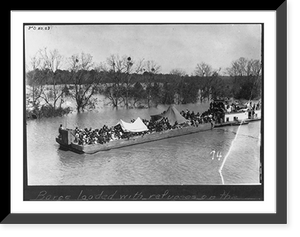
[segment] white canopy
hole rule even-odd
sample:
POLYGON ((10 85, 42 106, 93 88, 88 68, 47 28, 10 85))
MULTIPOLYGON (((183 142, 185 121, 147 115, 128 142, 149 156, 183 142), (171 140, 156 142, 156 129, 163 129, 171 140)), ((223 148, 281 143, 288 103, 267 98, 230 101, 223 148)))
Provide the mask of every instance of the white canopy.
POLYGON ((140 117, 139 117, 132 123, 128 123, 120 119, 119 125, 120 124, 124 132, 139 132, 148 131, 148 129, 146 125, 145 125, 140 117))

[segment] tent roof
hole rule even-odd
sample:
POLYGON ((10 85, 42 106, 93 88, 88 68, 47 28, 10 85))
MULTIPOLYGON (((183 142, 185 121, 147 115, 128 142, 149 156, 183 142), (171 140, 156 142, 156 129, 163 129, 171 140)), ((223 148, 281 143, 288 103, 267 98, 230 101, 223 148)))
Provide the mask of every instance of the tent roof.
POLYGON ((128 123, 120 119, 119 125, 120 124, 124 132, 139 132, 148 131, 148 129, 146 125, 145 125, 140 117, 139 117, 132 123, 128 123))
POLYGON ((171 125, 174 125, 176 121, 179 124, 187 122, 188 120, 183 117, 180 113, 175 107, 174 105, 171 105, 166 111, 158 115, 154 115, 150 116, 153 117, 155 119, 160 119, 164 117, 168 119, 171 125))

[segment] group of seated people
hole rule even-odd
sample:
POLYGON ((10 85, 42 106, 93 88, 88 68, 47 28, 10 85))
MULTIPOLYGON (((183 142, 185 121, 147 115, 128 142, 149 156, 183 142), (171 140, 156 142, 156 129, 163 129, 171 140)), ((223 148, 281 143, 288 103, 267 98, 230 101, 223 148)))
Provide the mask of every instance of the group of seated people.
POLYGON ((80 145, 93 144, 104 144, 112 140, 118 139, 122 137, 123 133, 118 128, 118 126, 116 126, 109 128, 105 125, 102 128, 98 129, 91 129, 93 128, 87 129, 88 128, 81 129, 77 127, 75 128, 74 133, 74 143, 76 143, 80 145))
POLYGON ((103 144, 107 143, 111 141, 122 139, 128 139, 133 136, 142 135, 149 132, 138 132, 134 133, 130 132, 124 132, 121 127, 120 124, 111 127, 107 127, 105 124, 102 128, 98 129, 94 129, 90 128, 91 129, 84 128, 86 129, 80 129, 76 127, 74 131, 74 143, 76 143, 79 145, 103 144))
MULTIPOLYGON (((111 141, 122 139, 128 139, 133 136, 145 135, 146 134, 165 131, 165 130, 176 129, 182 126, 177 123, 176 122, 173 126, 169 123, 168 118, 163 118, 158 121, 150 121, 143 119, 144 124, 146 125, 149 130, 144 132, 134 132, 136 133, 128 132, 124 132, 120 124, 110 127, 105 125, 99 129, 94 129, 90 128, 90 129, 85 128, 83 129, 76 127, 74 131, 74 143, 80 145, 103 144, 107 143, 111 141)), ((134 123, 134 119, 130 121, 134 123)))
MULTIPOLYGON (((168 130, 177 129, 187 126, 193 126, 198 127, 199 124, 217 122, 222 122, 223 111, 220 107, 220 109, 213 107, 201 114, 199 112, 189 111, 188 109, 179 113, 189 121, 184 124, 179 124, 176 122, 172 125, 166 116, 158 120, 150 119, 151 120, 142 119, 143 123, 148 127, 148 131, 135 133, 122 131, 123 130, 120 124, 113 126, 109 127, 105 125, 99 129, 85 128, 83 129, 76 127, 73 134, 74 136, 74 143, 77 143, 79 145, 103 144, 107 143, 111 141, 122 139, 128 139, 133 136, 143 135, 156 132, 160 132, 168 130)), ((132 123, 136 120, 132 119, 131 121, 132 123)))
POLYGON ((141 135, 145 133, 146 132, 133 133, 135 134, 128 132, 124 132, 120 124, 111 127, 109 127, 105 125, 101 128, 99 129, 91 129, 93 128, 87 129, 88 128, 82 129, 76 127, 74 131, 74 143, 76 143, 80 145, 103 144, 107 143, 111 141, 122 139, 128 139, 132 136, 141 135))
POLYGON ((163 117, 163 118, 157 121, 152 120, 148 121, 143 121, 148 128, 150 132, 150 133, 155 132, 160 132, 168 130, 177 129, 182 127, 185 125, 181 125, 176 122, 172 125, 171 124, 169 121, 170 120, 166 117, 163 117))
POLYGON ((189 120, 194 120, 192 119, 198 118, 200 117, 200 113, 199 112, 195 113, 194 111, 190 112, 188 109, 185 111, 181 111, 180 114, 185 118, 189 120))

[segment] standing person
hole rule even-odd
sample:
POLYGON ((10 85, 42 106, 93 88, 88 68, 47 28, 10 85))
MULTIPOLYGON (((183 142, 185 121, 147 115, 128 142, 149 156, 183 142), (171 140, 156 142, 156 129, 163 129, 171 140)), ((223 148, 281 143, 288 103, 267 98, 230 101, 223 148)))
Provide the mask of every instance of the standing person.
POLYGON ((232 106, 232 112, 236 112, 236 106, 233 102, 231 106, 232 106))
POLYGON ((261 109, 260 100, 257 105, 256 110, 260 110, 261 109))
POLYGON ((231 113, 232 111, 232 106, 230 105, 228 105, 227 110, 228 113, 231 113))
POLYGON ((251 119, 252 111, 252 104, 251 100, 248 104, 247 108, 248 114, 248 119, 251 119))
POLYGON ((212 115, 209 115, 209 119, 211 124, 211 129, 215 128, 214 127, 214 120, 212 115))
POLYGON ((60 126, 58 130, 59 134, 59 136, 57 137, 62 138, 62 133, 63 127, 61 123, 60 126))
POLYGON ((254 118, 255 110, 255 108, 256 106, 254 102, 252 109, 252 117, 250 118, 254 118))

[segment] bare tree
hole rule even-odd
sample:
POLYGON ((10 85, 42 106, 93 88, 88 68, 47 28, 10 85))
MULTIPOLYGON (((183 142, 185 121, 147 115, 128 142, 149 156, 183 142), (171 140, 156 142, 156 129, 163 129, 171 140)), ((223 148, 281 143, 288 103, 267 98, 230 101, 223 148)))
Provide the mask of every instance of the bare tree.
POLYGON ((259 60, 254 60, 252 59, 248 61, 247 68, 247 75, 249 83, 251 86, 251 93, 249 99, 252 99, 253 93, 254 95, 256 90, 257 91, 259 96, 261 95, 261 64, 259 60))
POLYGON ((75 99, 77 112, 79 113, 83 111, 87 106, 94 107, 96 102, 96 99, 92 97, 97 91, 101 78, 98 70, 92 70, 93 66, 92 57, 90 54, 81 53, 80 55, 72 55, 69 59, 70 66, 69 70, 70 70, 71 81, 74 87, 74 90, 71 90, 70 93, 71 97, 75 99))
POLYGON ((256 77, 261 75, 261 64, 259 60, 256 60, 250 59, 247 64, 247 76, 253 75, 251 76, 256 76, 256 77))
POLYGON ((170 72, 171 75, 173 75, 177 76, 182 77, 186 75, 186 72, 184 70, 180 69, 176 68, 178 69, 172 69, 170 72))
POLYGON ((261 87, 260 83, 261 75, 261 64, 259 60, 248 59, 243 57, 240 57, 240 58, 232 62, 231 67, 226 69, 228 70, 227 71, 228 75, 234 78, 234 87, 233 89, 235 94, 239 97, 243 97, 249 99, 251 99, 253 95, 260 94, 261 87))
POLYGON ((109 83, 106 83, 104 92, 106 97, 109 99, 113 107, 118 108, 119 104, 122 102, 123 98, 122 94, 124 93, 123 83, 123 79, 124 75, 123 74, 126 70, 126 66, 124 56, 122 60, 118 55, 112 55, 106 60, 106 64, 103 68, 103 64, 101 68, 106 69, 106 75, 109 79, 109 83))
POLYGON ((227 73, 231 76, 235 77, 240 76, 247 76, 247 73, 249 73, 248 66, 248 59, 244 58, 245 57, 241 57, 237 60, 233 61, 231 67, 229 68, 227 68, 227 73))
POLYGON ((133 80, 133 73, 141 73, 143 65, 143 60, 135 62, 130 56, 124 56, 120 58, 118 55, 111 55, 107 60, 107 64, 102 68, 105 68, 107 72, 107 75, 112 83, 106 83, 105 93, 106 97, 110 100, 110 102, 113 106, 117 108, 120 103, 124 103, 127 109, 128 107, 132 89, 134 84, 132 78, 133 80))
POLYGON ((151 95, 151 89, 154 76, 160 70, 160 66, 159 66, 153 61, 144 61, 144 59, 135 61, 130 57, 126 56, 120 57, 117 55, 112 55, 107 59, 106 66, 103 67, 107 69, 107 74, 110 83, 106 83, 105 88, 105 96, 109 99, 111 104, 117 108, 122 102, 128 109, 129 101, 133 95, 132 91, 135 85, 133 79, 134 75, 143 73, 143 78, 145 79, 146 89, 147 93, 146 94, 148 105, 150 107, 151 95))
POLYGON ((242 57, 237 60, 233 61, 230 68, 227 68, 227 74, 231 76, 232 77, 254 76, 260 76, 261 74, 261 64, 259 60, 247 59, 243 57, 242 57))
POLYGON ((150 107, 151 101, 155 99, 153 95, 156 94, 153 90, 154 90, 154 84, 153 86, 155 75, 160 72, 161 67, 157 63, 152 60, 149 60, 145 62, 143 67, 142 68, 143 74, 145 79, 146 89, 146 95, 147 103, 148 107, 150 107))
POLYGON ((36 55, 30 59, 29 65, 30 70, 27 70, 26 75, 28 88, 29 92, 27 100, 32 106, 34 108, 38 106, 39 106, 39 100, 43 91, 44 84, 42 79, 41 76, 41 71, 39 70, 40 62, 41 64, 41 59, 36 55))
MULTIPOLYGON (((122 61, 125 67, 124 75, 123 79, 124 93, 121 95, 123 95, 123 99, 126 107, 127 109, 129 106, 129 99, 131 87, 133 86, 132 81, 132 73, 134 69, 134 66, 135 62, 130 58, 132 57, 128 57, 124 56, 122 61)), ((137 73, 140 69, 139 66, 136 70, 137 73)))
POLYGON ((213 70, 211 66, 203 62, 200 62, 202 63, 196 65, 195 74, 196 76, 203 77, 208 77, 212 76, 213 72, 213 70))
POLYGON ((219 70, 213 69, 210 65, 203 62, 199 63, 201 64, 197 64, 195 71, 195 75, 200 77, 202 81, 202 83, 200 87, 200 98, 201 102, 206 98, 208 98, 208 100, 216 94, 217 94, 219 90, 218 91, 219 86, 217 86, 220 82, 219 78, 218 77, 221 70, 221 68, 217 69, 219 70))
MULTIPOLYGON (((45 49, 39 51, 39 53, 41 57, 41 69, 43 72, 46 78, 48 83, 51 83, 52 87, 48 93, 44 89, 41 95, 41 99, 42 97, 46 103, 52 106, 55 111, 56 107, 56 104, 63 94, 63 92, 60 88, 56 86, 57 76, 57 71, 60 67, 63 60, 63 58, 57 50, 48 51, 47 48, 43 48, 45 49)), ((61 102, 60 105, 61 107, 61 102)))
POLYGON ((143 69, 143 71, 150 72, 154 74, 160 73, 159 72, 161 68, 162 67, 158 65, 155 61, 151 60, 147 60, 144 64, 143 69))
MULTIPOLYGON (((172 69, 169 74, 172 75, 172 84, 174 84, 174 88, 176 88, 175 99, 173 100, 175 100, 177 104, 181 104, 184 100, 184 90, 186 83, 184 79, 183 78, 186 74, 186 72, 184 70, 176 68, 177 69, 172 69)), ((167 86, 165 85, 164 85, 165 87, 167 86)))

